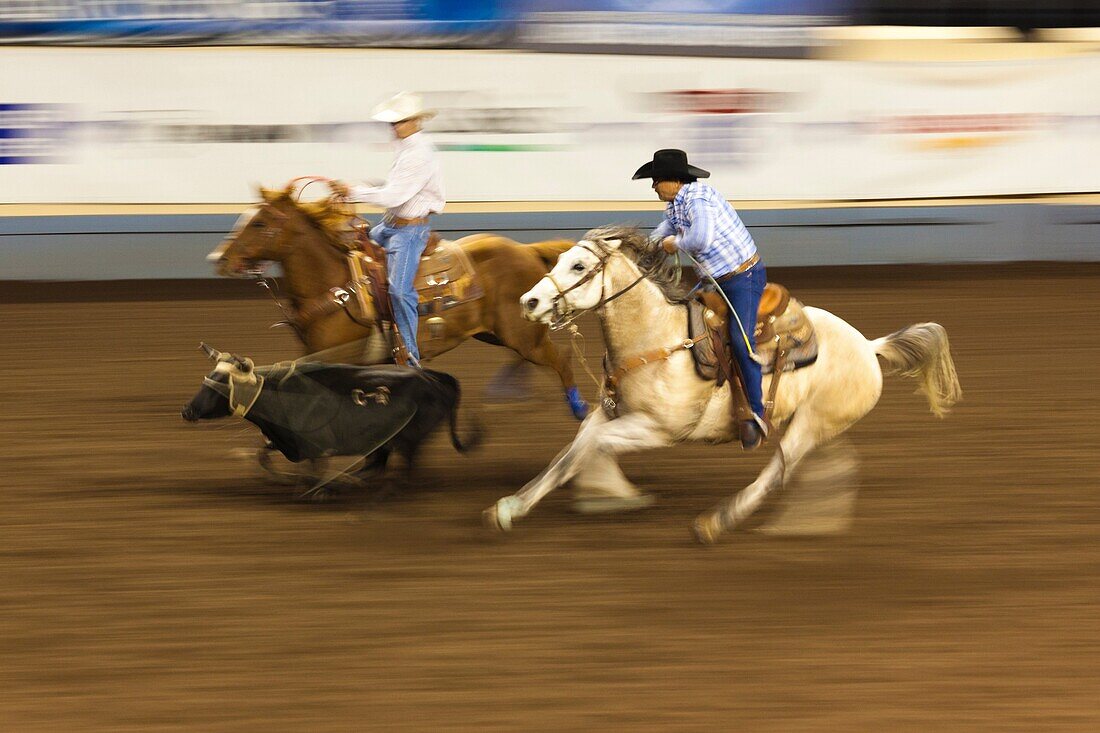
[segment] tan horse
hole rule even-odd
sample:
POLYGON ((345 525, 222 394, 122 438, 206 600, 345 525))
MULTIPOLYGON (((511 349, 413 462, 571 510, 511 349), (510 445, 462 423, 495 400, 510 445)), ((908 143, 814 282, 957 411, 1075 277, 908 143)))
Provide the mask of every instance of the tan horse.
MULTIPOLYGON (((731 441, 737 434, 737 421, 730 411, 731 387, 698 377, 688 345, 689 311, 675 301, 678 283, 667 275, 664 253, 635 228, 607 227, 591 230, 574 248, 562 256, 550 275, 521 297, 527 318, 550 324, 593 310, 599 316, 607 349, 607 364, 624 366, 634 361, 605 392, 604 408, 585 419, 572 443, 520 491, 501 499, 484 514, 492 527, 508 531, 516 520, 526 516, 548 492, 566 483, 603 506, 598 511, 634 509, 651 504, 626 477, 617 462, 621 454, 697 441, 715 443, 731 441)), ((696 538, 708 544, 749 517, 770 493, 786 485, 802 460, 828 444, 872 410, 881 395, 884 373, 916 378, 934 414, 941 417, 963 396, 944 327, 933 322, 918 323, 871 341, 837 315, 806 305, 802 310, 812 325, 820 348, 817 360, 783 377, 774 394, 775 423, 786 426, 770 461, 753 483, 695 520, 696 538)), ((777 375, 764 376, 764 394, 777 375)))
MULTIPOLYGON (((388 347, 368 355, 359 349, 352 358, 336 347, 381 340, 372 300, 351 298, 345 306, 318 309, 316 304, 331 300, 334 291, 350 283, 346 249, 338 245, 347 222, 346 210, 331 200, 307 203, 295 201, 293 185, 282 191, 261 190, 262 203, 246 211, 220 246, 209 257, 223 277, 259 278, 263 262, 279 262, 283 272, 280 288, 291 325, 295 327, 308 355, 328 350, 341 356, 325 360, 376 363, 391 360, 388 347), (364 302, 369 312, 361 312, 364 302)), ((430 329, 426 318, 420 318, 418 341, 423 359, 430 359, 452 349, 471 336, 488 343, 509 347, 528 362, 552 368, 558 374, 567 401, 576 418, 583 419, 588 410, 576 387, 570 359, 560 353, 549 337, 548 326, 524 319, 518 298, 545 275, 561 253, 574 246, 571 241, 552 241, 523 245, 502 236, 483 234, 464 238, 457 242, 473 267, 484 294, 479 300, 447 312, 441 328, 430 329)))

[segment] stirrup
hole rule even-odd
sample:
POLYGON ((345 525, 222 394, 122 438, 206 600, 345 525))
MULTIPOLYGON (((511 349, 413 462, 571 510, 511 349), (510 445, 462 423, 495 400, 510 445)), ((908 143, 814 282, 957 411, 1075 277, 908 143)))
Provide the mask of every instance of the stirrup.
POLYGON ((765 440, 770 436, 772 426, 765 418, 752 412, 752 419, 760 430, 765 440))
POLYGON ((751 419, 743 420, 738 424, 738 436, 741 441, 741 450, 749 451, 755 450, 767 442, 770 431, 767 420, 765 420, 755 413, 749 413, 752 415, 751 419), (747 443, 743 432, 747 425, 752 434, 756 436, 756 440, 747 443))
POLYGON ((743 450, 750 451, 757 449, 764 443, 767 437, 766 429, 762 429, 756 419, 741 421, 738 427, 738 435, 743 450), (751 433, 756 439, 750 442, 746 441, 746 432, 751 433))

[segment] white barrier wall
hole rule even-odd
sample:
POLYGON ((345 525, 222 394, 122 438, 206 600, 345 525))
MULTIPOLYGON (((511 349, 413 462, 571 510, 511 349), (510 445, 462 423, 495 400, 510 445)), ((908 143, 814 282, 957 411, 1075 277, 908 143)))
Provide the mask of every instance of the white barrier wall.
POLYGON ((659 147, 684 147, 730 198, 793 200, 876 199, 1099 191, 1100 182, 1100 57, 1011 62, 926 64, 443 51, 168 48, 114 49, 0 48, 0 203, 231 203, 253 200, 255 182, 275 185, 307 173, 349 179, 383 178, 391 160, 388 126, 366 122, 374 102, 400 89, 420 90, 441 113, 430 125, 442 152, 452 201, 649 200, 647 183, 630 181, 630 174, 659 147))

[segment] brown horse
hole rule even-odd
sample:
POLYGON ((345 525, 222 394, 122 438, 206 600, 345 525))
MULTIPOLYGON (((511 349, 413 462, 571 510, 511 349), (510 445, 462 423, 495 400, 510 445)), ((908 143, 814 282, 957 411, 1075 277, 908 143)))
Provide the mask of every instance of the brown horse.
MULTIPOLYGON (((325 359, 373 364, 391 360, 389 348, 375 350, 371 355, 357 349, 354 356, 336 347, 382 340, 372 300, 351 298, 344 305, 318 309, 316 304, 332 300, 334 292, 350 282, 346 248, 337 245, 347 227, 347 211, 332 199, 316 202, 296 202, 293 185, 282 191, 260 190, 263 201, 243 214, 231 233, 208 258, 216 264, 219 275, 230 277, 259 278, 263 262, 279 262, 283 272, 281 288, 287 314, 309 355, 324 351, 342 356, 325 359)), ((430 328, 426 318, 420 318, 418 341, 425 360, 449 351, 471 336, 488 343, 509 347, 528 362, 552 368, 560 378, 567 402, 578 420, 588 412, 576 386, 570 359, 562 355, 550 339, 547 326, 524 319, 518 299, 550 270, 560 254, 573 246, 571 241, 552 241, 523 245, 501 236, 480 233, 457 242, 474 269, 484 295, 469 306, 448 311, 441 327, 430 328)))

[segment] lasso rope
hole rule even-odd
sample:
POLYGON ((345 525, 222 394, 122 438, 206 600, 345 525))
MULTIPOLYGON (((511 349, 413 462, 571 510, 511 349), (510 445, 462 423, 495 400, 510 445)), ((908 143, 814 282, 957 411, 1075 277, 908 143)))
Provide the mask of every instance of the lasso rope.
POLYGON ((585 354, 585 340, 575 323, 569 323, 568 330, 571 335, 570 342, 573 351, 581 363, 584 370, 594 383, 598 392, 603 389, 603 384, 595 375, 591 369, 585 354))

